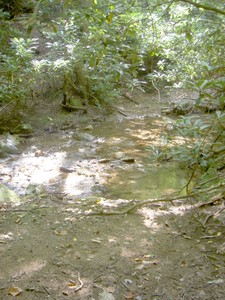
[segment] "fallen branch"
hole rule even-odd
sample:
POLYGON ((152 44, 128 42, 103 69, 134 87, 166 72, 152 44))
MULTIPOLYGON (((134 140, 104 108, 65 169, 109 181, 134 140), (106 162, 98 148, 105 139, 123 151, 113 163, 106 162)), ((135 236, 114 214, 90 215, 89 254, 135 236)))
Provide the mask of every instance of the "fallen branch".
POLYGON ((0 208, 0 213, 16 213, 25 212, 30 213, 37 210, 44 209, 48 209, 52 207, 46 206, 42 206, 40 207, 36 207, 29 209, 30 208, 24 209, 12 209, 14 208, 8 209, 9 208, 3 209, 5 208, 1 209, 0 208))
POLYGON ((152 198, 144 201, 140 201, 136 203, 130 207, 126 209, 119 211, 108 211, 102 210, 98 212, 92 212, 84 215, 87 216, 98 215, 102 216, 117 215, 125 215, 130 214, 135 210, 147 204, 151 204, 159 202, 170 202, 172 203, 173 201, 186 199, 198 196, 198 195, 210 192, 211 191, 216 190, 224 185, 225 184, 221 183, 216 186, 215 186, 208 188, 182 196, 172 196, 170 195, 157 198, 152 198))
POLYGON ((118 109, 117 108, 117 112, 122 115, 126 117, 127 117, 129 116, 122 111, 118 109))
MULTIPOLYGON (((169 202, 173 203, 173 201, 180 200, 182 200, 195 197, 201 195, 201 194, 205 194, 215 190, 218 192, 218 189, 225 186, 225 183, 219 183, 218 185, 214 186, 194 192, 181 196, 172 196, 175 194, 169 195, 165 195, 161 197, 157 198, 151 198, 143 201, 139 201, 135 203, 131 206, 123 210, 118 211, 114 211, 110 210, 111 211, 101 210, 96 212, 84 213, 79 214, 79 215, 88 216, 92 216, 96 215, 100 216, 121 215, 125 215, 133 213, 134 211, 143 206, 147 204, 151 204, 161 202, 169 202)), ((49 206, 44 206, 40 207, 37 207, 29 209, 30 208, 24 209, 7 209, 0 210, 0 213, 5 213, 9 212, 10 213, 25 212, 30 213, 36 210, 43 209, 50 209, 53 207, 49 206)), ((204 202, 197 205, 196 207, 199 208, 203 206, 208 205, 215 202, 216 200, 214 199, 210 202, 204 203, 204 202)), ((72 213, 69 211, 64 211, 67 212, 72 213)))

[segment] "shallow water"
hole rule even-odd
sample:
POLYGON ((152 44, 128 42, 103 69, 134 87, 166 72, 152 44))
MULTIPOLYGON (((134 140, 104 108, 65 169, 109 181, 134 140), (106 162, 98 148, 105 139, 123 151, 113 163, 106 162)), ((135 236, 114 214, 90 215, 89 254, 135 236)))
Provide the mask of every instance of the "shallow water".
POLYGON ((187 173, 180 169, 178 165, 170 163, 158 163, 153 154, 151 148, 165 145, 164 134, 168 118, 156 116, 146 116, 144 117, 120 118, 104 121, 94 125, 92 130, 87 132, 81 129, 77 131, 61 131, 56 133, 33 137, 23 147, 21 155, 14 155, 9 159, 1 160, 2 181, 21 195, 32 193, 61 193, 65 195, 78 198, 92 197, 103 197, 113 199, 137 199, 141 200, 175 192, 183 187, 187 179, 187 173))
POLYGON ((163 194, 172 193, 180 189, 184 186, 187 179, 187 173, 180 169, 179 165, 170 163, 158 163, 152 152, 151 147, 163 146, 164 142, 163 132, 168 120, 167 118, 158 118, 134 119, 131 121, 124 120, 123 122, 117 123, 108 122, 105 126, 97 127, 93 132, 98 136, 104 138, 102 142, 96 149, 96 154, 101 158, 107 158, 110 160, 106 166, 108 177, 103 187, 105 196, 110 198, 137 199, 146 199, 150 197, 157 197, 163 194), (125 161, 128 157, 128 162, 125 161), (129 164, 129 157, 131 161, 129 164))

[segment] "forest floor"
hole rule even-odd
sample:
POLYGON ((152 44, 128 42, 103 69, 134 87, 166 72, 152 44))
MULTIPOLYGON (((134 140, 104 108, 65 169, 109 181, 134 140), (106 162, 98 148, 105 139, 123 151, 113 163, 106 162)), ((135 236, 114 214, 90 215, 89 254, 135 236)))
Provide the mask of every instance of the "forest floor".
POLYGON ((78 113, 63 113, 57 105, 42 103, 28 118, 34 129, 34 135, 20 146, 20 153, 0 160, 1 182, 17 192, 21 197, 21 202, 16 204, 1 204, 0 215, 0 300, 6 300, 14 298, 26 300, 47 299, 120 300, 124 299, 149 300, 208 300, 225 299, 225 238, 225 216, 220 214, 220 219, 213 217, 212 213, 218 210, 217 205, 197 207, 195 199, 179 199, 173 202, 163 201, 141 206, 129 214, 102 214, 102 210, 113 212, 118 211, 140 201, 172 193, 184 186, 189 172, 167 162, 161 164, 153 159, 152 149, 165 144, 165 132, 169 130, 170 118, 162 116, 160 107, 163 101, 178 97, 173 93, 164 95, 159 104, 157 95, 139 94, 132 97, 135 101, 124 99, 117 103, 114 110, 106 112, 91 110, 85 115, 78 113))

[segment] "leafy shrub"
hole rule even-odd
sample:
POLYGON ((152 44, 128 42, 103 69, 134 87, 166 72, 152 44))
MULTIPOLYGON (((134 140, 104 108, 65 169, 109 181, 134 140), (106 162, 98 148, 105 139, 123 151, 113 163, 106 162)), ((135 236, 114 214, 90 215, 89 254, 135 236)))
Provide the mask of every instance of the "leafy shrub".
POLYGON ((33 56, 33 51, 35 47, 35 40, 29 39, 24 35, 13 25, 13 21, 5 19, 5 13, 1 12, 0 15, 0 34, 2 38, 0 57, 0 126, 10 125, 17 112, 17 108, 26 103, 27 99, 31 98, 33 88, 35 81, 35 74, 32 62, 33 56))

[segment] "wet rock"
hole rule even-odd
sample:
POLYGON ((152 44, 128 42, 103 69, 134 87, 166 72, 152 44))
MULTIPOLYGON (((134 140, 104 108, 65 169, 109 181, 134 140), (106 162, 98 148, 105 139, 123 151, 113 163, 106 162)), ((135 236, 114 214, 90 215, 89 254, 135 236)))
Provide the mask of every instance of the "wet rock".
POLYGON ((125 157, 121 159, 123 162, 133 164, 131 163, 135 163, 135 158, 129 157, 125 157))
POLYGON ((85 127, 84 130, 88 131, 93 130, 93 126, 91 125, 89 125, 85 127))
POLYGON ((116 152, 115 154, 115 158, 118 159, 120 159, 124 157, 125 155, 125 153, 123 152, 116 152))
POLYGON ((210 113, 215 112, 218 108, 218 101, 210 101, 204 100, 200 102, 199 107, 200 110, 205 113, 210 113))
POLYGON ((3 203, 20 203, 20 199, 18 195, 13 191, 4 185, 2 184, 0 184, 0 202, 3 203))
POLYGON ((187 100, 185 101, 180 101, 176 103, 172 103, 171 106, 167 107, 163 107, 162 112, 162 113, 166 114, 181 115, 186 115, 190 113, 193 109, 194 105, 193 103, 187 100))
POLYGON ((121 160, 122 162, 129 163, 135 163, 135 158, 127 156, 126 155, 124 152, 116 152, 114 156, 116 157, 114 158, 121 160))
POLYGON ((14 129, 12 133, 15 134, 31 134, 33 131, 33 129, 31 125, 27 123, 24 123, 19 125, 15 128, 14 129))
POLYGON ((7 158, 8 155, 7 154, 3 149, 2 150, 0 145, 0 159, 5 158, 7 158))
POLYGON ((0 140, 0 157, 3 158, 8 156, 8 154, 20 154, 20 152, 17 147, 19 146, 20 142, 18 138, 13 136, 9 134, 5 135, 7 136, 2 136, 2 138, 0 140))
POLYGON ((67 173, 71 173, 76 172, 76 170, 64 167, 61 167, 59 168, 60 172, 67 173))
POLYGON ((91 142, 96 138, 92 135, 87 133, 81 132, 74 132, 74 135, 73 133, 72 138, 78 141, 84 141, 91 142))
POLYGON ((46 190, 44 186, 42 185, 33 184, 29 184, 26 189, 26 194, 29 195, 37 195, 46 194, 46 190))
POLYGON ((204 100, 201 100, 199 104, 197 98, 195 99, 181 99, 177 101, 173 101, 169 106, 165 107, 162 108, 162 113, 165 114, 182 115, 186 115, 192 112, 197 112, 210 113, 216 111, 218 108, 218 101, 209 100, 211 101, 204 100))
POLYGON ((35 157, 40 157, 47 156, 46 152, 45 152, 42 150, 39 149, 35 151, 35 157))

